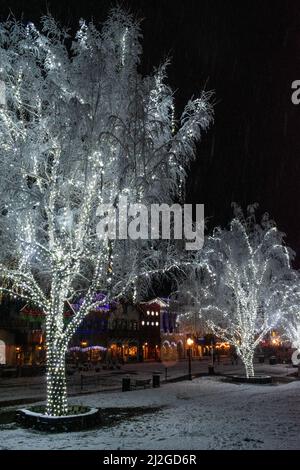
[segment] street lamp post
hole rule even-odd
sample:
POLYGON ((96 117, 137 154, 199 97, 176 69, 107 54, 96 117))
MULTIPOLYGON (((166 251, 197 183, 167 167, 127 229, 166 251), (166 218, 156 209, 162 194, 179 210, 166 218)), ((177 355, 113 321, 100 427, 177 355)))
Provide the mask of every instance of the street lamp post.
POLYGON ((211 343, 211 365, 208 366, 210 376, 211 375, 215 374, 214 373, 214 344, 212 340, 211 343))
POLYGON ((194 340, 192 338, 188 338, 187 340, 188 352, 188 379, 191 380, 192 380, 191 362, 192 354, 192 345, 194 344, 194 340))

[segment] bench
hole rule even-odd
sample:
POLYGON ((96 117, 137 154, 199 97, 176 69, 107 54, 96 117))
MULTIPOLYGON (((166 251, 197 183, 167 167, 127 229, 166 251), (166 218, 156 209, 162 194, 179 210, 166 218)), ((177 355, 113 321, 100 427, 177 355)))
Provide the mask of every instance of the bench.
POLYGON ((143 388, 150 387, 151 385, 151 379, 135 379, 137 380, 133 381, 132 386, 134 388, 139 388, 139 387, 143 388))
POLYGON ((3 368, 1 372, 1 377, 6 378, 13 378, 17 377, 18 373, 18 372, 17 368, 3 368))
POLYGON ((102 368, 104 370, 110 370, 119 369, 119 370, 121 369, 121 365, 119 364, 105 364, 107 365, 103 365, 102 368))
POLYGON ((84 387, 85 386, 92 385, 97 386, 102 385, 103 380, 103 376, 99 374, 91 373, 81 373, 80 376, 80 387, 82 391, 84 387))

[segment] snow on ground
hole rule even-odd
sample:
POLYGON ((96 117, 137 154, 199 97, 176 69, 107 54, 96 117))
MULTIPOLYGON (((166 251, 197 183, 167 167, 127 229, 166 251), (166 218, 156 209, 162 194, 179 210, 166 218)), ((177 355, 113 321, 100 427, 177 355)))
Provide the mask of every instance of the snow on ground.
MULTIPOLYGON (((117 370, 107 371, 102 370, 95 374, 97 381, 89 383, 84 382, 83 393, 108 390, 121 390, 122 384, 122 379, 125 374, 130 374, 134 378, 151 378, 154 370, 160 372, 162 380, 165 378, 166 366, 168 379, 182 376, 188 374, 188 368, 187 359, 176 363, 143 363, 127 364, 122 367, 121 371, 117 370)), ((0 378, 0 404, 12 400, 36 399, 37 402, 45 397, 46 393, 46 384, 44 375, 35 377, 0 378)), ((275 377, 285 376, 296 371, 292 366, 286 364, 270 365, 266 363, 262 364, 256 363, 255 368, 256 372, 266 374, 275 377)), ((220 364, 215 364, 215 371, 222 374, 244 374, 244 369, 242 363, 233 366, 228 358, 224 358, 220 364)), ((68 391, 70 395, 79 395, 81 391, 80 373, 78 373, 68 378, 68 391)), ((192 369, 193 373, 207 373, 210 362, 210 358, 204 358, 200 361, 195 359, 192 363, 192 369)))
POLYGON ((107 407, 158 406, 162 407, 158 412, 137 417, 131 420, 124 421, 113 427, 73 433, 45 434, 36 431, 5 427, 0 430, 0 449, 104 449, 108 450, 125 449, 165 449, 169 450, 222 449, 300 449, 300 382, 296 381, 288 384, 263 386, 228 383, 217 377, 206 377, 187 382, 182 382, 164 385, 158 389, 144 389, 130 392, 100 393, 71 399, 71 403, 79 403, 99 407, 107 407))

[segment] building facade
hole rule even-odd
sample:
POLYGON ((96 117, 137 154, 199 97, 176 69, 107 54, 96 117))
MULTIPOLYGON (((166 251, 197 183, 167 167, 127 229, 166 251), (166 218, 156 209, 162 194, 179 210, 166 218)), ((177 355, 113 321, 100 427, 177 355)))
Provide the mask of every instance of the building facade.
POLYGON ((24 306, 17 302, 12 302, 6 298, 2 298, 0 306, 0 366, 11 365, 16 366, 26 364, 37 364, 42 360, 43 352, 42 353, 44 340, 40 317, 33 315, 28 316, 28 312, 24 306))
MULTIPOLYGON (((178 319, 178 314, 170 310, 168 299, 157 298, 134 305, 123 302, 103 305, 84 319, 70 343, 66 361, 73 363, 102 363, 112 364, 148 361, 176 362, 187 357, 187 346, 186 341, 189 335, 179 330, 178 319)), ((42 312, 25 305, 4 301, 0 306, 0 364, 13 365, 45 365, 45 337, 43 329, 44 318, 42 312)), ((76 311, 77 305, 66 306, 65 317, 66 324, 72 312, 76 311)), ((195 339, 193 350, 193 356, 201 355, 202 347, 195 339)))

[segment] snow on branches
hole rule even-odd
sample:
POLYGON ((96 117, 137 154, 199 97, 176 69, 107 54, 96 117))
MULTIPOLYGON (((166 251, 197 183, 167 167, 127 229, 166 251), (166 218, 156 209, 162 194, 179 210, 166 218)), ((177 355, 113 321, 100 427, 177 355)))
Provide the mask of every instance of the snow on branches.
POLYGON ((241 217, 240 211, 232 221, 229 229, 216 228, 211 236, 207 238, 204 248, 195 267, 195 273, 190 282, 188 294, 211 330, 216 336, 230 343, 236 350, 245 366, 247 377, 254 375, 253 361, 255 349, 269 332, 278 325, 289 315, 293 315, 298 311, 300 296, 299 274, 291 268, 290 262, 292 254, 283 242, 283 236, 269 219, 267 215, 264 216, 261 224, 256 223, 252 205, 247 218, 241 217))
POLYGON ((107 296, 118 298, 130 295, 138 289, 141 296, 146 293, 151 275, 169 267, 175 258, 172 248, 167 248, 163 257, 157 255, 160 251, 160 245, 141 241, 98 239, 96 232, 97 219, 96 210, 101 203, 117 204, 121 197, 126 196, 129 203, 171 202, 184 184, 186 168, 195 155, 195 144, 212 121, 212 110, 209 93, 204 93, 197 99, 188 103, 176 132, 174 117, 174 102, 171 89, 165 84, 165 64, 158 68, 151 76, 144 77, 137 71, 142 51, 140 42, 141 34, 138 22, 118 8, 113 10, 100 31, 94 24, 82 21, 70 48, 68 31, 64 29, 50 16, 41 17, 41 30, 31 23, 26 26, 12 17, 0 25, 0 81, 5 84, 5 104, 0 106, 0 164, 0 237, 2 249, 0 255, 0 277, 2 290, 30 301, 43 310, 46 320, 48 375, 47 414, 64 415, 67 410, 64 356, 70 339, 86 315, 98 305, 94 294, 101 291, 107 296), (72 303, 78 297, 85 298, 66 326, 63 315, 66 302, 72 303))

